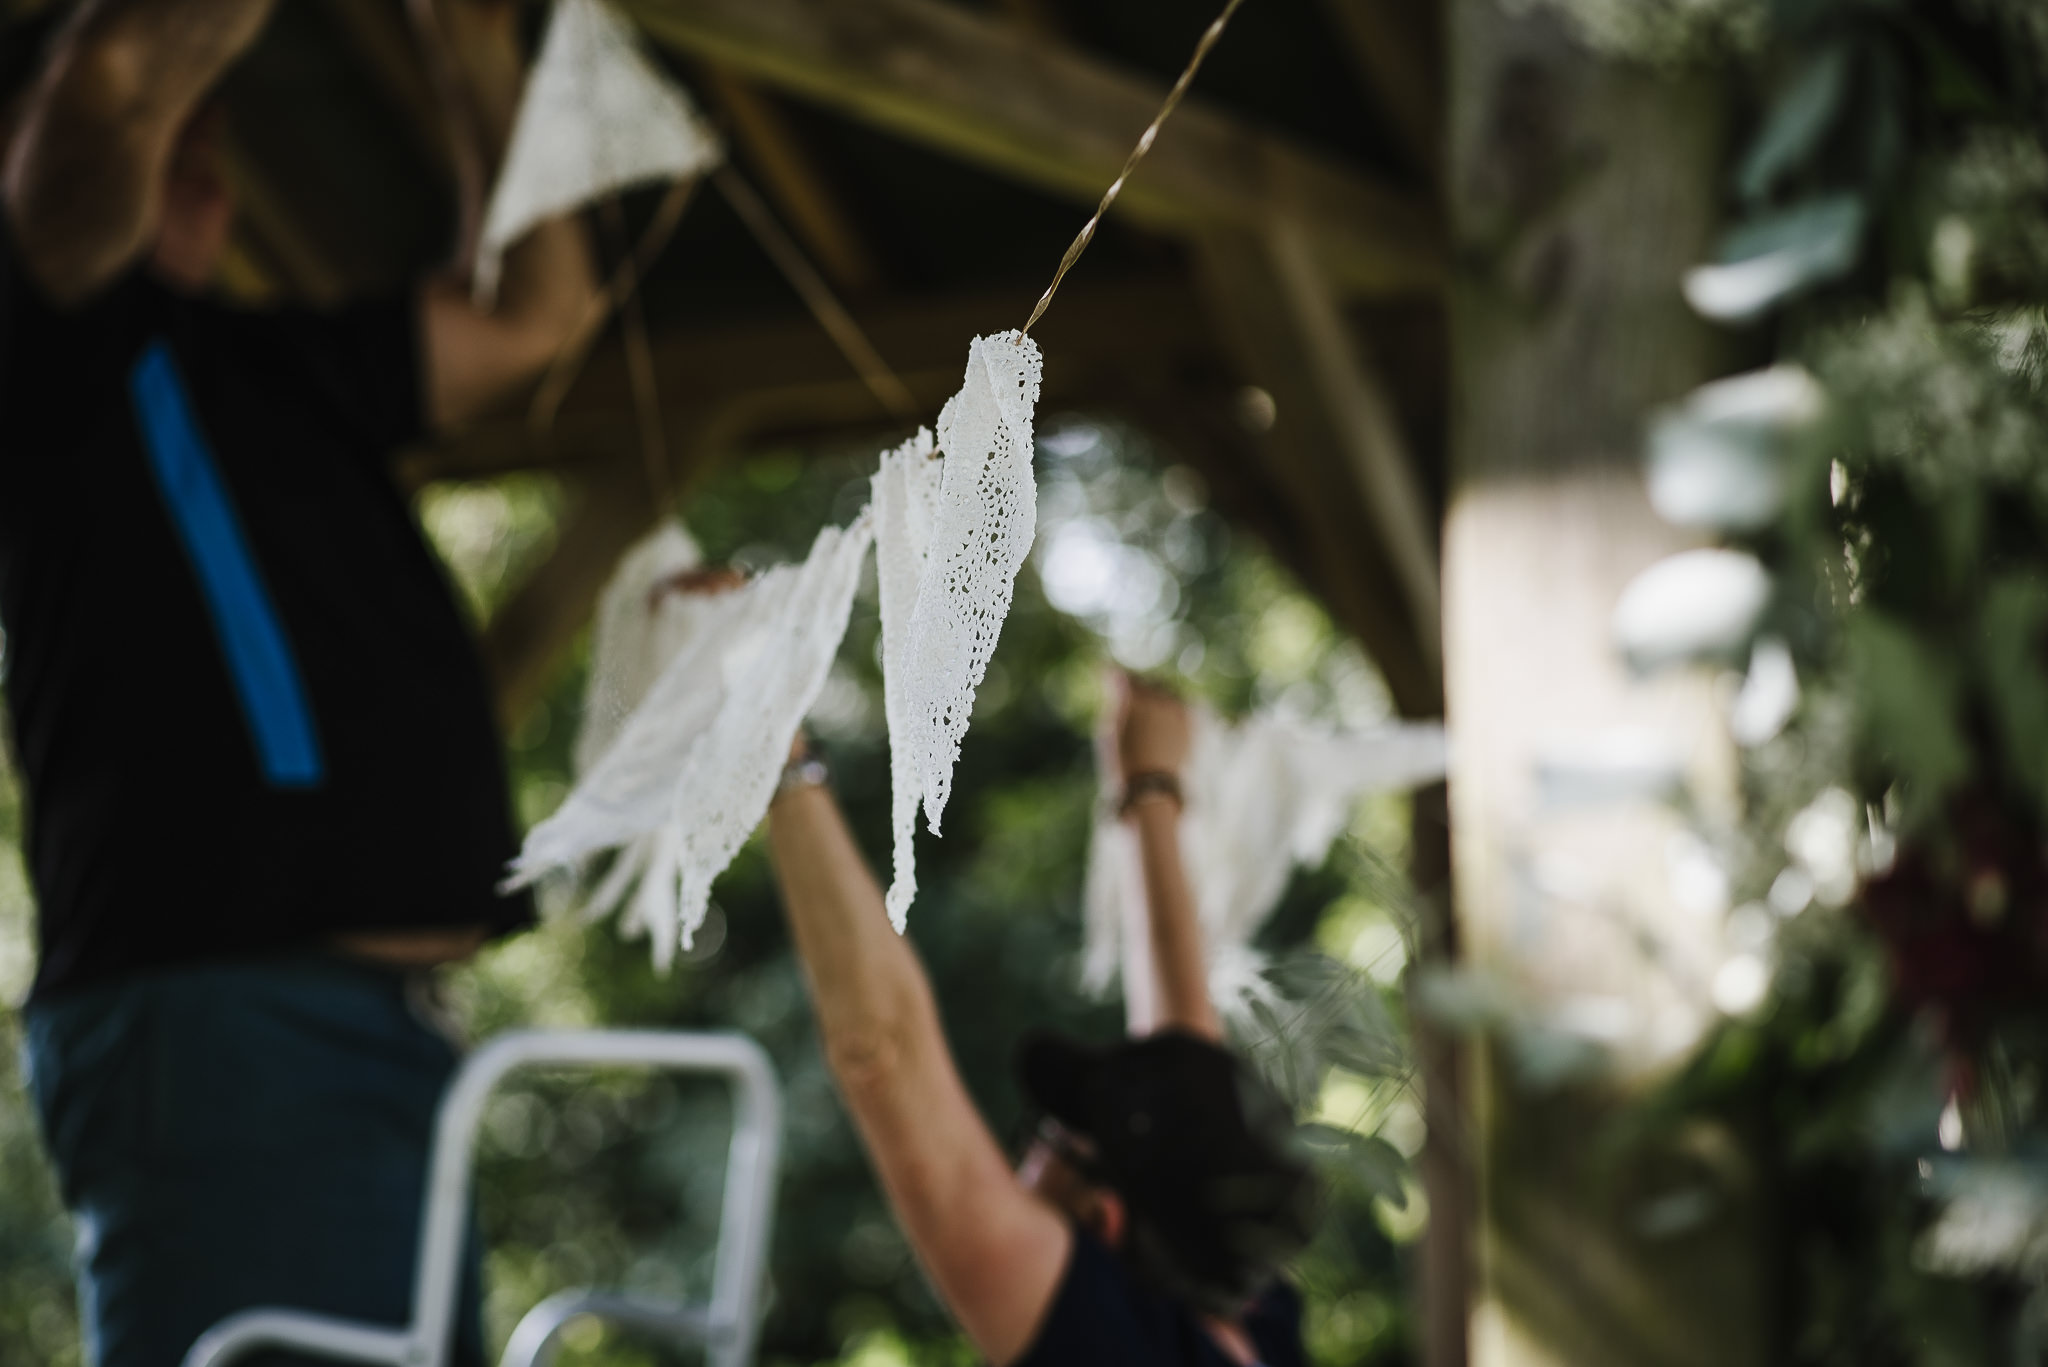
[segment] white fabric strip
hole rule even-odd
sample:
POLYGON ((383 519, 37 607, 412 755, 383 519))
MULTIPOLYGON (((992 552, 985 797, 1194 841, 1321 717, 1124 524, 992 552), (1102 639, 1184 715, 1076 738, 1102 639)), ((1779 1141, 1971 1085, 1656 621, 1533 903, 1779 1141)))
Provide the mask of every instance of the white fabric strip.
POLYGON ((916 732, 916 699, 909 686, 912 675, 908 665, 911 624, 938 509, 942 472, 930 430, 921 428, 911 440, 883 454, 870 485, 875 516, 885 715, 891 741, 893 877, 885 900, 892 922, 900 934, 916 891, 914 827, 923 792, 922 773, 908 739, 916 732))
POLYGON ((702 632, 703 620, 717 600, 667 590, 676 577, 701 567, 703 555, 682 523, 670 519, 627 549, 600 595, 593 621, 589 674, 574 759, 577 776, 588 775, 609 749, 625 724, 678 650, 702 632))
POLYGON ((509 888, 528 884, 552 869, 574 869, 604 850, 618 850, 614 864, 588 900, 593 914, 607 912, 632 893, 621 928, 650 935, 656 965, 667 968, 678 942, 687 949, 708 907, 710 886, 764 815, 797 728, 816 699, 843 638, 864 558, 873 539, 871 518, 864 512, 851 527, 822 529, 804 563, 773 569, 740 589, 694 600, 686 639, 599 759, 553 815, 533 828, 510 871, 509 888))
MULTIPOLYGON (((865 509, 850 527, 821 529, 804 564, 776 568, 754 582, 762 591, 743 607, 761 624, 748 657, 727 661, 726 692, 716 720, 691 749, 674 789, 675 803, 669 826, 680 834, 675 866, 682 946, 688 949, 708 907, 710 886, 765 816, 798 728, 820 694, 845 633, 864 560, 873 542, 873 519, 865 509)), ((666 876, 658 864, 652 876, 666 876)))

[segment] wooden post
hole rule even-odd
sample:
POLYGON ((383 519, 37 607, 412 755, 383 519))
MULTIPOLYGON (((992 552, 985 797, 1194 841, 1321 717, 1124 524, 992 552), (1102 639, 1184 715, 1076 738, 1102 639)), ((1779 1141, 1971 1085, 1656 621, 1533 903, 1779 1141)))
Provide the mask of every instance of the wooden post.
POLYGON ((1477 1188, 1477 1271, 1470 1354, 1477 1367, 1721 1367, 1766 1361, 1762 1282, 1740 1148, 1724 1134, 1696 1133, 1687 1150, 1604 1171, 1597 1139, 1616 1108, 1684 1054, 1713 1017, 1706 984, 1715 968, 1720 916, 1677 895, 1671 862, 1683 830, 1646 780, 1661 770, 1725 813, 1733 789, 1730 752, 1708 681, 1688 676, 1636 682, 1618 665, 1608 634, 1615 599, 1632 575, 1683 544, 1648 508, 1638 459, 1646 415, 1717 373, 1725 362, 1716 335, 1686 312, 1677 283, 1709 248, 1723 176, 1723 93, 1707 75, 1637 70, 1587 52, 1546 6, 1511 16, 1500 0, 1453 0, 1449 188, 1454 233, 1452 486, 1445 542, 1447 704, 1456 746, 1450 787, 1460 939, 1467 961, 1507 983, 1554 1044, 1605 1045, 1619 1066, 1603 1080, 1536 1089, 1510 1044, 1480 1045, 1469 1088, 1477 1188))

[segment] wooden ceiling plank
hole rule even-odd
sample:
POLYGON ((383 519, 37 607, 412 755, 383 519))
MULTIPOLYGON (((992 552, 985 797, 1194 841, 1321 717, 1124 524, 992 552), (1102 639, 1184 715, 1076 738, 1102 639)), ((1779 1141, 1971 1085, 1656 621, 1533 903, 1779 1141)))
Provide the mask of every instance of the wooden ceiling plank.
MULTIPOLYGON (((671 333, 655 338, 654 357, 665 410, 679 420, 704 421, 717 414, 719 440, 746 441, 760 434, 820 433, 832 427, 895 426, 827 338, 808 318, 671 333)), ((1213 356, 1208 320, 1186 280, 1169 279, 1069 286, 1036 332, 1047 356, 1043 403, 1068 403, 1114 396, 1134 366, 1161 370, 1192 350, 1213 356)), ((610 451, 629 429, 631 392, 621 353, 612 345, 594 354, 579 384, 564 401, 552 443, 535 440, 521 404, 446 441, 407 452, 399 468, 411 484, 578 462, 610 451)), ((960 386, 968 338, 996 330, 1029 308, 1029 288, 931 300, 895 301, 859 312, 860 323, 930 415, 960 386)))
MULTIPOLYGON (((1115 174, 1164 97, 1163 87, 1016 26, 939 0, 866 0, 858 5, 810 0, 625 0, 625 6, 654 38, 761 82, 776 85, 897 135, 1091 205, 1115 174)), ((1117 211, 1154 230, 1184 235, 1222 225, 1252 228, 1278 215, 1302 223, 1340 288, 1367 293, 1410 293, 1435 289, 1443 279, 1443 238, 1429 205, 1319 154, 1310 153, 1191 98, 1183 104, 1123 193, 1117 211)))

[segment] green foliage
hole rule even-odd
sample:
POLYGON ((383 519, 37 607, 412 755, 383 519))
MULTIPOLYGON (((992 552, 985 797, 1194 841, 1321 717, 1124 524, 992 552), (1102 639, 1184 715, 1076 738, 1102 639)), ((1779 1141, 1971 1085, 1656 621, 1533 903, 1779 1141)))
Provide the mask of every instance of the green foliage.
POLYGON ((1759 61, 1763 110, 1733 177, 1736 259, 1795 249, 1807 259, 1781 278, 1759 344, 1810 373, 1826 397, 1826 417, 1780 445, 1776 519, 1721 528, 1772 568, 1776 599, 1764 626, 1788 645, 1801 690, 1790 724, 1744 753, 1747 822, 1720 840, 1746 908, 1774 923, 1775 977, 1763 1006, 1725 1022, 1681 1076, 1631 1119, 1624 1144, 1712 1119, 1747 1139, 1781 1298, 1780 1360, 1800 1365, 2039 1363, 2048 1343, 2039 1248, 2048 1206, 2031 1195, 2048 1175, 2048 1119, 2040 1109, 2048 1033, 2036 992, 2048 906, 2048 484, 2048 325, 2048 122, 2048 10, 2021 0, 1778 0, 1759 61))

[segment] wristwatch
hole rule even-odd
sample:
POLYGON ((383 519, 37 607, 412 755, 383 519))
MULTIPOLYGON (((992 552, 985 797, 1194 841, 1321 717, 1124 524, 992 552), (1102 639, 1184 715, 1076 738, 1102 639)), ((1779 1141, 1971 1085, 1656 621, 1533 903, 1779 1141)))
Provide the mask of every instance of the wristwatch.
POLYGON ((814 753, 807 753, 801 757, 790 760, 783 769, 776 788, 776 797, 794 789, 826 786, 830 779, 830 771, 824 760, 814 753))
POLYGON ((1115 812, 1120 819, 1127 816, 1146 797, 1159 796, 1170 799, 1178 809, 1185 809, 1185 797, 1178 774, 1164 770, 1145 770, 1128 776, 1122 796, 1115 812))

